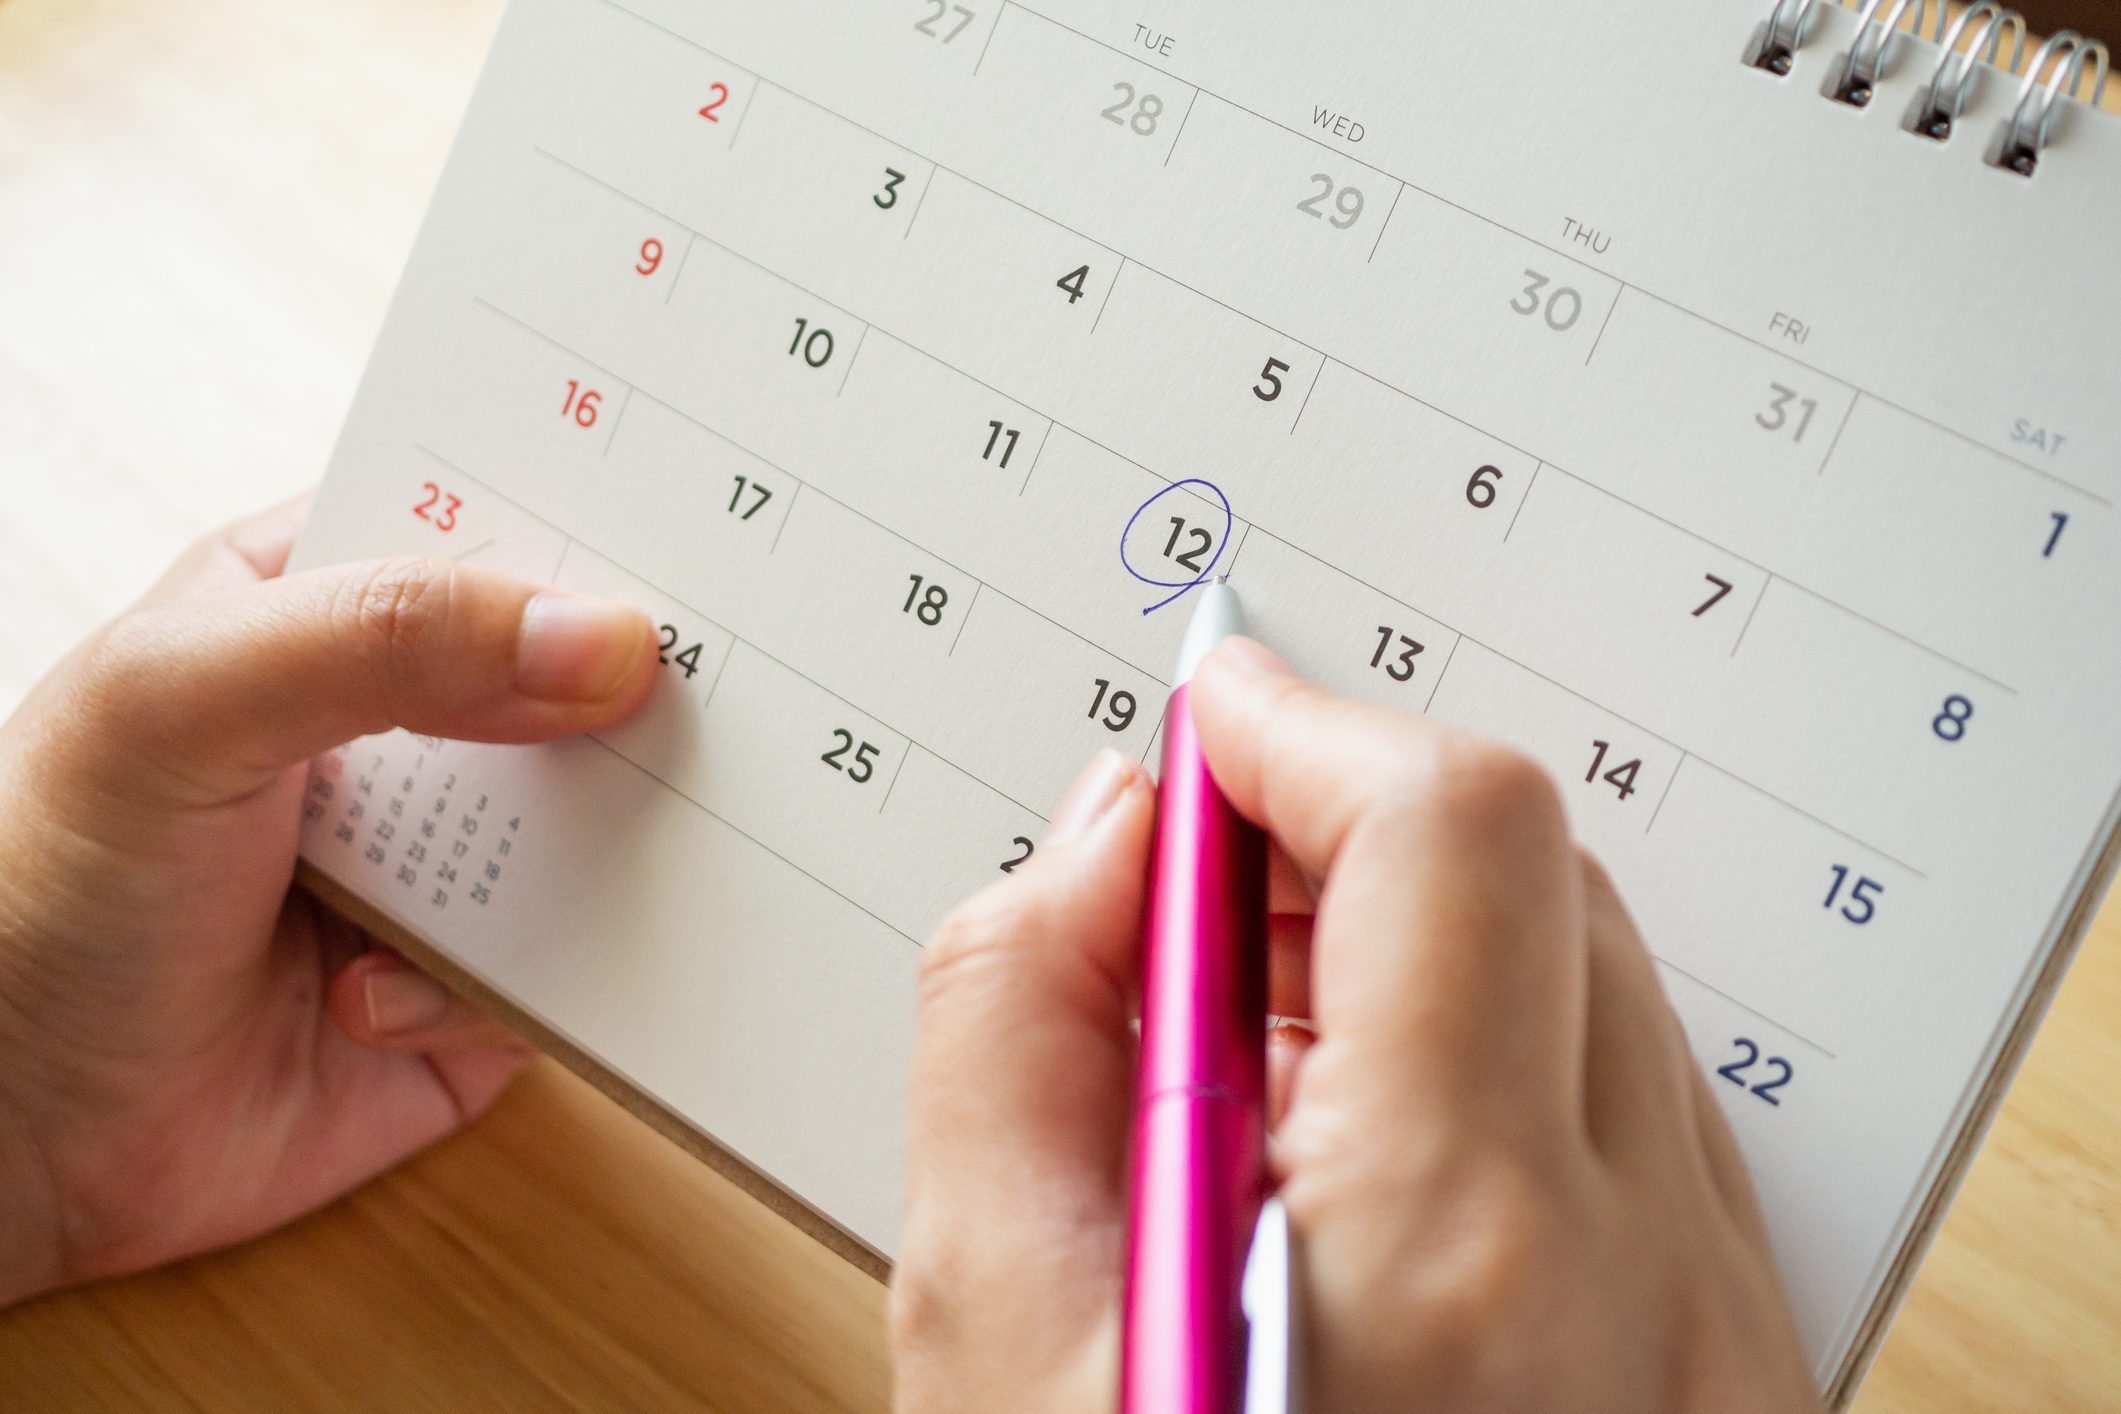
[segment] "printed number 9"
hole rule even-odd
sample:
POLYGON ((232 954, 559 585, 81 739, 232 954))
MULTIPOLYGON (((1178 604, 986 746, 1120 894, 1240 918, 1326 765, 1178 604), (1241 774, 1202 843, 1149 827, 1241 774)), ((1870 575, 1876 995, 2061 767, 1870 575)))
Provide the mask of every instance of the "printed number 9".
POLYGON ((652 237, 644 240, 640 248, 640 259, 633 269, 644 278, 652 276, 659 270, 665 254, 663 243, 659 240, 652 237))

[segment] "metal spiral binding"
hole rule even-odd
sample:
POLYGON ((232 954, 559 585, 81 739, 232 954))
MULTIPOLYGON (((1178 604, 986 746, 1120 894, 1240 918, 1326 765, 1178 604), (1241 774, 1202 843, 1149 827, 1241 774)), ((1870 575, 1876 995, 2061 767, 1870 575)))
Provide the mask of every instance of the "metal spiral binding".
MULTIPOLYGON (((2067 100, 2076 100, 2090 70, 2090 106, 2101 104, 2109 72, 2108 47, 2067 29, 2052 35, 2023 67, 2028 31, 2024 17, 1994 0, 1974 0, 1953 20, 1945 0, 1940 0, 1929 40, 1940 48, 1937 62, 1905 125, 1911 133, 1939 142, 1947 140, 1979 92, 1984 67, 2023 76, 2012 109, 1985 159, 1991 166, 2030 177, 2053 138, 2067 100), (2000 59, 2007 34, 2013 40, 2008 61, 2000 59)), ((1911 3, 1914 17, 1904 32, 1923 39, 1929 0, 1864 0, 1855 38, 1824 91, 1830 98, 1857 108, 1869 106, 1888 67, 1911 3)), ((1744 56, 1747 65, 1784 78, 1792 73, 1819 0, 1777 0, 1744 56)), ((1829 0, 1834 5, 1853 6, 1854 0, 1829 0)))
POLYGON ((1976 91, 1982 64, 1999 67, 2006 73, 2016 73, 2023 58, 2028 28, 2022 15, 1991 0, 1983 0, 1963 11, 1942 37, 1942 53, 1909 130, 1940 142, 1950 136, 1954 123, 1976 91), (1998 66, 1997 59, 2005 32, 2015 36, 2009 61, 1998 66), (1962 51, 1961 42, 1971 28, 1973 34, 1962 51))
POLYGON ((2094 79, 2090 102, 2095 106, 2101 102, 2108 75, 2108 51, 2104 44, 2087 40, 2075 32, 2062 29, 2048 39, 2027 68, 1994 165, 2031 177, 2050 138, 2064 96, 2075 97, 2086 63, 2093 65, 2094 79), (2050 74, 2044 86, 2038 82, 2044 66, 2050 74))
MULTIPOLYGON (((1887 0, 1868 0, 1861 17, 1857 36, 1845 60, 1841 75, 1832 92, 1834 98, 1855 107, 1868 106, 1910 0, 1892 0, 1891 8, 1881 23, 1877 14, 1887 0)), ((1927 9, 1927 0, 1912 0, 1916 7, 1911 33, 1920 35, 1927 9)), ((1939 0, 1937 18, 1940 37, 1946 15, 1943 0, 1939 0)))

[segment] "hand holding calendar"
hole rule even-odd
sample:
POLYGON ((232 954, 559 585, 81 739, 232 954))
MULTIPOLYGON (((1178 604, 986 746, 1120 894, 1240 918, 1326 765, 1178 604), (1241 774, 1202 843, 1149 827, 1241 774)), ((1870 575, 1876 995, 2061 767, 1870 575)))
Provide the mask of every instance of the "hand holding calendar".
POLYGON ((357 565, 280 579, 298 513, 289 507, 202 543, 137 607, 80 648, 0 730, 0 1045, 0 1305, 52 1287, 138 1269, 253 1237, 305 1213, 475 1117, 529 1058, 521 1042, 364 937, 289 889, 310 757, 322 746, 389 721, 475 739, 529 741, 606 725, 625 717, 646 692, 654 658, 647 623, 628 606, 559 600, 497 574, 423 562, 357 565))
MULTIPOLYGON (((1309 947, 1284 958, 1270 1007, 1317 1020, 1320 1039, 1302 1055, 1275 1152, 1282 1197, 1303 1240, 1309 1407, 1337 1411, 1408 1407, 1802 1414, 1818 1407, 1743 1163, 1632 924, 1602 873, 1576 855, 1554 785, 1533 764, 1501 747, 1408 715, 1348 702, 1301 683, 1255 645, 1241 643, 1210 658, 1193 684, 1193 711, 1218 780, 1322 888, 1309 947)), ((952 915, 927 954, 914 1078, 908 1227, 893 1291, 897 1361, 904 1411, 1106 1409, 1117 1377, 1132 1014, 1114 978, 1133 976, 1151 802, 1139 772, 1095 767, 1063 807, 1039 860, 952 915)), ((1275 910, 1288 925, 1303 902, 1290 889, 1275 910)))

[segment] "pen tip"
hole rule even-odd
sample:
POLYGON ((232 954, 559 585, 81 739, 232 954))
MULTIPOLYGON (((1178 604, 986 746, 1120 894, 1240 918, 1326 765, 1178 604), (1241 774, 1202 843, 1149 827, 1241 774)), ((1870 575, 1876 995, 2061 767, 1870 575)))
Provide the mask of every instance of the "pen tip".
POLYGON ((1224 576, 1204 586, 1182 641, 1172 681, 1173 691, 1189 682, 1199 664, 1223 639, 1246 632, 1245 617, 1237 594, 1224 576))

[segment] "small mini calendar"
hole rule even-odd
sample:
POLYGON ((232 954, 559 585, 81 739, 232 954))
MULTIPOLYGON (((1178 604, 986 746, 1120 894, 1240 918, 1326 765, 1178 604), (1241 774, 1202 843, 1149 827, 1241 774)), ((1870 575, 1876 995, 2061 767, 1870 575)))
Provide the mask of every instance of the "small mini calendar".
POLYGON ((2120 779, 2121 405, 2108 234, 2121 216, 2121 125, 2092 109, 2106 51, 2069 33, 2037 46, 1996 3, 1925 21, 1923 5, 1784 0, 1451 6, 1257 0, 514 0, 347 426, 300 559, 433 555, 642 604, 661 626, 663 679, 641 716, 594 739, 503 749, 395 735, 353 743, 316 770, 304 852, 319 890, 378 921, 874 1269, 898 1241, 905 1080, 921 941, 955 901, 1032 856, 1060 791, 1099 746, 1155 761, 1168 668, 1194 585, 1228 574, 1265 640, 1322 683, 1514 743, 1562 782, 1576 833, 1616 875, 1751 1162, 1822 1386, 1847 1396, 2112 868, 2120 779))

